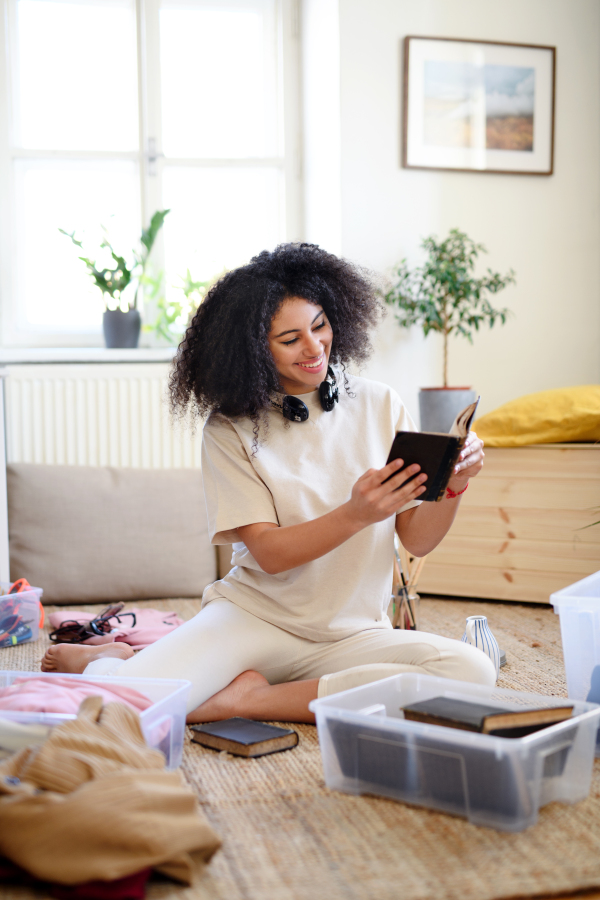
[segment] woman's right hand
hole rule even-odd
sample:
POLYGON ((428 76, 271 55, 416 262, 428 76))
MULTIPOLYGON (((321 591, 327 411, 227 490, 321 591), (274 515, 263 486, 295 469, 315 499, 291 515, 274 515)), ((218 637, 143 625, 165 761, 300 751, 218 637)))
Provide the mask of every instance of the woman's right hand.
POLYGON ((270 522, 260 522, 238 527, 237 532, 258 564, 266 573, 275 575, 292 569, 322 557, 339 546, 363 528, 396 514, 404 505, 424 492, 423 484, 427 476, 420 473, 407 484, 407 480, 420 471, 419 465, 412 465, 401 471, 403 460, 395 460, 379 470, 372 469, 364 473, 353 486, 350 500, 320 517, 294 525, 280 526, 270 522))
POLYGON ((426 489, 424 485, 428 475, 422 474, 413 476, 421 470, 417 463, 402 470, 403 463, 402 459, 396 459, 379 470, 371 469, 364 473, 353 486, 351 498, 348 504, 350 515, 365 527, 397 514, 405 504, 419 497, 426 489))

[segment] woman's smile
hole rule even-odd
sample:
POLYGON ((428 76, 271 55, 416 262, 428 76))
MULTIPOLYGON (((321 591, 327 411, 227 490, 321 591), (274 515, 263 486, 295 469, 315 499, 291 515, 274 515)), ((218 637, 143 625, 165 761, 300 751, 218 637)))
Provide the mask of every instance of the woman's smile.
POLYGON ((320 370, 324 366, 325 362, 325 353, 323 352, 316 360, 310 361, 304 361, 296 363, 299 367, 311 371, 320 370))

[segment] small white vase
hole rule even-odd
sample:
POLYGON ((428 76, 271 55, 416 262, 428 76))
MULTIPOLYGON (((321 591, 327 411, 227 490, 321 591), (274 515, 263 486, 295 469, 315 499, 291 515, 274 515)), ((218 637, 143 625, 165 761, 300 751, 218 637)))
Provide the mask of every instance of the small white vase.
POLYGON ((494 664, 496 671, 496 677, 499 673, 500 663, 500 653, 499 646, 489 627, 485 616, 480 615, 478 616, 469 616, 466 620, 466 628, 463 636, 462 641, 476 647, 486 654, 494 664))

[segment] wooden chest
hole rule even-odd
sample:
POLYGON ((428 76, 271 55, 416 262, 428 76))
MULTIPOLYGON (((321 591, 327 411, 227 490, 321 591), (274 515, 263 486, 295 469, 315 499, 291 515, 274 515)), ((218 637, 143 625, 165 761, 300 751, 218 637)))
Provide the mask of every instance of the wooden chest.
POLYGON ((548 602, 550 594, 600 569, 600 525, 585 527, 600 519, 600 444, 550 444, 513 448, 486 448, 484 469, 470 484, 450 532, 426 561, 419 584, 419 592, 529 602, 548 602))

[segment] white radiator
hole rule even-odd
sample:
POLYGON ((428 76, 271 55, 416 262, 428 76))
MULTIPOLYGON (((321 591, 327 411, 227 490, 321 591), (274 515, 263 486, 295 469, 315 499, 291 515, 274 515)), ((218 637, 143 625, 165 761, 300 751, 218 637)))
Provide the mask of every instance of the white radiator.
POLYGON ((9 365, 5 382, 7 449, 8 462, 83 465, 106 465, 151 468, 200 467, 201 428, 194 434, 189 425, 173 424, 168 411, 166 388, 169 365, 164 363, 96 364, 68 364, 9 365))

